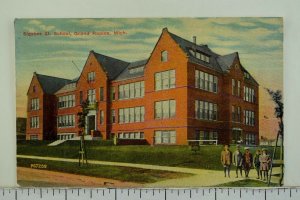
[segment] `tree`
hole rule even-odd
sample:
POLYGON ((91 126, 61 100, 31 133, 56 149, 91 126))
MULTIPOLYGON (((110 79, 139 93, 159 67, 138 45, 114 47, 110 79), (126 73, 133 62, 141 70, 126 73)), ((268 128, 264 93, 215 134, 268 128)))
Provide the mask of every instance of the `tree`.
POLYGON ((278 117, 279 121, 279 134, 283 137, 284 128, 283 119, 284 110, 284 105, 282 101, 282 92, 279 90, 274 91, 270 89, 266 89, 275 104, 275 111, 274 113, 277 119, 278 117))
POLYGON ((89 110, 88 108, 89 104, 89 101, 87 100, 85 101, 83 101, 80 106, 81 106, 81 111, 77 113, 78 117, 78 125, 80 138, 80 142, 79 159, 79 166, 81 166, 81 162, 83 165, 85 160, 85 164, 87 164, 87 156, 85 143, 85 139, 84 137, 86 133, 85 132, 86 122, 86 118, 88 114, 89 110))
MULTIPOLYGON (((283 161, 284 151, 283 147, 284 135, 284 122, 283 124, 284 105, 282 101, 282 92, 279 90, 274 91, 270 89, 266 89, 269 95, 271 96, 272 100, 275 104, 275 111, 274 113, 279 122, 278 121, 279 129, 277 135, 276 143, 273 154, 272 158, 272 162, 273 164, 274 160, 278 143, 278 139, 281 138, 280 151, 280 163, 282 163, 281 166, 281 173, 279 183, 281 186, 282 184, 284 172, 283 161)), ((270 183, 271 174, 272 172, 272 167, 271 170, 269 181, 269 185, 270 183)))

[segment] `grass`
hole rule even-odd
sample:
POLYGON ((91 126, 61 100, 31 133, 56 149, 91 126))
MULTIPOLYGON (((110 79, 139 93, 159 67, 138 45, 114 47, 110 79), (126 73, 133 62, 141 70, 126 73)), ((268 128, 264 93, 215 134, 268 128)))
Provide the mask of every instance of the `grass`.
MULTIPOLYGON (((190 174, 172 172, 156 170, 144 169, 125 167, 113 166, 97 165, 91 164, 80 167, 79 168, 78 163, 65 162, 61 161, 44 161, 32 159, 26 159, 18 158, 17 160, 18 166, 22 167, 26 167, 30 168, 32 164, 40 164, 47 165, 47 168, 45 170, 55 171, 83 175, 97 177, 113 179, 123 181, 127 181, 141 183, 151 183, 163 180, 188 176, 190 176, 190 174)), ((20 184, 29 184, 25 182, 20 184)))
POLYGON ((247 179, 243 180, 237 181, 225 183, 224 184, 216 185, 216 187, 274 187, 278 186, 277 187, 279 186, 273 183, 270 184, 270 186, 265 182, 260 181, 258 180, 247 179))
MULTIPOLYGON (((189 146, 150 146, 144 145, 136 146, 138 145, 130 146, 116 146, 110 145, 109 140, 106 144, 105 141, 87 141, 86 146, 88 159, 96 160, 135 163, 183 167, 219 170, 223 170, 220 160, 220 153, 224 147, 220 145, 216 146, 215 145, 209 146, 201 146, 199 154, 194 154, 191 150, 189 146)), ((78 158, 79 141, 68 141, 60 145, 52 147, 47 146, 47 143, 43 142, 39 144, 37 143, 33 144, 24 142, 17 144, 17 154, 41 156, 59 157, 66 158, 78 158)), ((253 147, 249 149, 253 154, 256 148, 253 147)), ((230 147, 231 151, 235 151, 235 147, 230 147)))

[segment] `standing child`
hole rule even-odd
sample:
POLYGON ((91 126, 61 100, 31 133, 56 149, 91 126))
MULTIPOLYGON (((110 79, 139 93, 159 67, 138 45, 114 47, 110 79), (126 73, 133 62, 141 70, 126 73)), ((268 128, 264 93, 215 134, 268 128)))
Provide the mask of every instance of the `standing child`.
POLYGON ((245 151, 243 159, 243 164, 244 162, 243 166, 245 171, 245 177, 248 178, 251 167, 252 167, 253 159, 252 155, 249 150, 249 147, 245 147, 245 151))
POLYGON ((257 149, 253 159, 253 163, 257 173, 257 179, 263 178, 262 177, 262 171, 260 169, 260 162, 259 158, 260 160, 261 150, 259 149, 257 149))
POLYGON ((236 178, 238 178, 238 173, 240 170, 240 174, 242 178, 242 174, 243 160, 243 155, 241 151, 240 152, 240 147, 241 146, 237 145, 237 149, 236 150, 233 154, 233 163, 236 167, 236 178))
POLYGON ((224 145, 224 148, 221 153, 221 162, 224 168, 224 174, 226 178, 226 173, 230 179, 230 168, 232 161, 232 154, 230 150, 229 149, 229 145, 224 145))
POLYGON ((263 180, 266 181, 268 180, 268 176, 269 166, 271 161, 270 157, 267 153, 267 150, 266 149, 262 149, 262 153, 259 159, 260 161, 260 168, 263 174, 263 180))

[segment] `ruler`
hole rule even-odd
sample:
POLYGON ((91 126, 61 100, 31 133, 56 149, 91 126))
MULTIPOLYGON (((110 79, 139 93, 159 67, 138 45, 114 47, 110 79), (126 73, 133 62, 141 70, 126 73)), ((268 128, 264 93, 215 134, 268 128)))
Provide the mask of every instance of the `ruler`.
POLYGON ((148 200, 233 200, 237 199, 250 200, 283 200, 287 199, 292 200, 300 200, 300 188, 277 188, 267 189, 239 188, 212 188, 190 189, 128 189, 106 188, 99 189, 93 188, 68 188, 64 189, 60 188, 5 188, 0 190, 0 200, 139 200, 143 199, 148 200))

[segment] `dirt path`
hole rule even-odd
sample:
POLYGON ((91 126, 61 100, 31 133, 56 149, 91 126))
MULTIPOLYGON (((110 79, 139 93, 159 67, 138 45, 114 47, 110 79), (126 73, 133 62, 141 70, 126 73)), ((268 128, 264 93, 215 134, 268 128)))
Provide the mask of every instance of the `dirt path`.
POLYGON ((106 187, 136 187, 141 186, 140 184, 131 182, 124 182, 116 180, 104 178, 93 177, 81 175, 72 174, 68 173, 57 172, 46 170, 33 169, 29 168, 22 167, 18 167, 17 170, 18 180, 18 184, 21 186, 31 187, 29 186, 38 187, 46 186, 67 187, 106 187))

